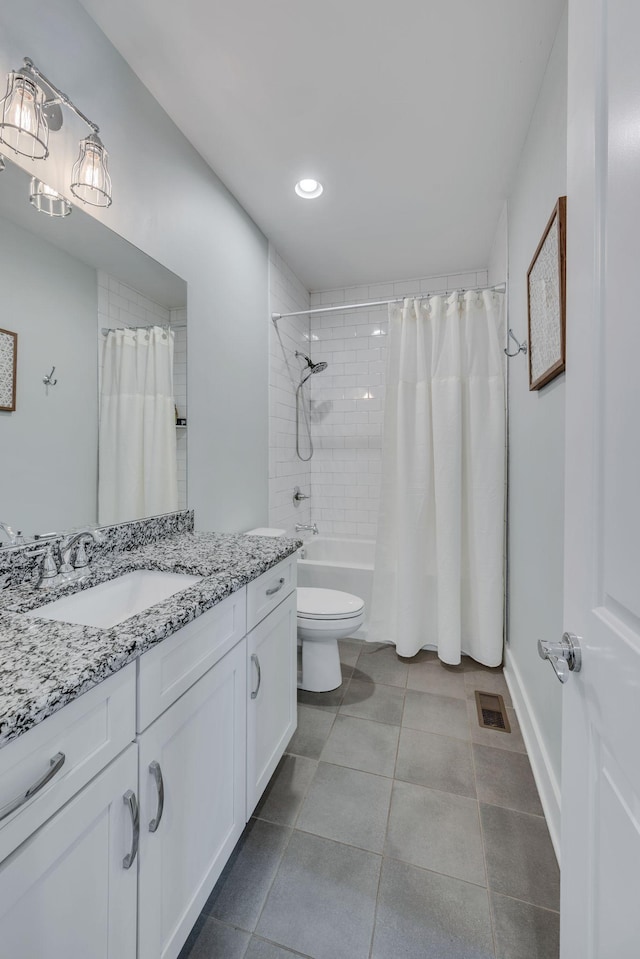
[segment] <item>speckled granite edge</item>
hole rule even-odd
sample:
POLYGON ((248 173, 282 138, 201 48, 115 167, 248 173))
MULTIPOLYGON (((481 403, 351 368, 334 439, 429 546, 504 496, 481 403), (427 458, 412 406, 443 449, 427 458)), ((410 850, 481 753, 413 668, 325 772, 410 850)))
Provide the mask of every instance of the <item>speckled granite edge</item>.
MULTIPOLYGON (((104 535, 103 544, 88 544, 87 549, 88 555, 96 560, 110 556, 115 552, 137 548, 175 534, 193 532, 194 526, 194 510, 183 510, 158 516, 100 528, 104 535)), ((7 585, 12 586, 31 580, 37 560, 27 554, 36 545, 31 542, 21 547, 0 549, 0 577, 6 577, 7 585)))
POLYGON ((78 590, 78 584, 46 591, 24 584, 0 591, 0 748, 106 678, 298 549, 302 541, 290 539, 187 532, 94 560, 90 578, 82 587, 89 588, 136 569, 153 569, 202 575, 202 580, 113 628, 103 629, 57 622, 23 614, 78 590))

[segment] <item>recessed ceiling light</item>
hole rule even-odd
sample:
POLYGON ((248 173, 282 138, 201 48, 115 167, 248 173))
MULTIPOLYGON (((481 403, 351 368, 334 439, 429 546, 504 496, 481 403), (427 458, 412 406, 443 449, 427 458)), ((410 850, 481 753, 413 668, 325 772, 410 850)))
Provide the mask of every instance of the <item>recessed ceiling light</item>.
POLYGON ((320 182, 313 178, 302 178, 295 186, 295 191, 297 195, 303 198, 311 199, 319 197, 323 191, 323 187, 320 182))

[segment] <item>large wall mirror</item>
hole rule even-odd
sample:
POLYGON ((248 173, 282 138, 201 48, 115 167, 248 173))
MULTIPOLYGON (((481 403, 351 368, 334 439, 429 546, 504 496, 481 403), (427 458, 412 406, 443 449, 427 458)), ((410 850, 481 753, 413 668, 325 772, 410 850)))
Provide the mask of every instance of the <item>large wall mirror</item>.
MULTIPOLYGON (((3 342, 15 343, 15 410, 0 409, 0 521, 28 536, 87 524, 121 522, 163 512, 167 507, 186 508, 186 381, 187 289, 185 282, 74 205, 70 216, 52 217, 36 210, 29 201, 31 177, 5 157, 5 167, 0 173, 0 329, 18 337, 3 337, 3 342), (134 426, 136 406, 162 406, 162 428, 134 426), (172 489, 168 498, 135 496, 151 477, 172 489), (150 400, 150 389, 127 385, 144 367, 160 384, 150 400), (140 470, 136 451, 145 444, 154 448, 157 461, 140 470), (137 393, 109 409, 113 398, 110 383, 137 393), (166 426, 166 410, 170 405, 171 427, 166 426), (105 408, 110 417, 105 429, 105 408), (117 353, 124 342, 125 354, 117 353)), ((9 391, 9 349, 0 356, 0 386, 9 391)), ((7 536, 0 534, 0 546, 7 546, 7 536)))

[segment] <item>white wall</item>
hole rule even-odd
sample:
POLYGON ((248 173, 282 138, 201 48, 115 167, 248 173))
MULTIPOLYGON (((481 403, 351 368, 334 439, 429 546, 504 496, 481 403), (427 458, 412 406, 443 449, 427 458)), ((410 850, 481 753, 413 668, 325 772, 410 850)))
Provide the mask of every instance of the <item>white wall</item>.
MULTIPOLYGON (((295 447, 296 432, 295 389, 299 381, 302 365, 295 355, 296 350, 308 354, 310 350, 308 316, 279 319, 276 324, 269 320, 270 387, 269 396, 269 526, 294 532, 296 523, 310 524, 309 499, 296 505, 293 500, 293 491, 296 485, 307 495, 311 493, 310 475, 311 461, 305 462, 297 457, 295 447)), ((309 309, 309 294, 301 282, 278 253, 274 246, 269 246, 269 274, 270 312, 283 313, 309 309)), ((309 450, 304 426, 301 421, 301 451, 305 457, 309 450)))
MULTIPOLYGON (((24 0, 19 4, 4 4, 0 13, 0 73, 20 67, 23 56, 29 55, 98 125, 109 153, 114 195, 113 207, 105 211, 86 210, 189 283, 189 505, 195 508, 198 528, 233 530, 264 524, 268 514, 268 426, 267 241, 248 216, 173 124, 76 0, 24 0)), ((88 130, 65 110, 65 127, 50 138, 51 158, 33 163, 24 161, 21 165, 68 196, 69 172, 77 154, 78 140, 88 130)))
MULTIPOLYGON (((316 450, 310 465, 312 489, 311 515, 323 534, 376 538, 380 489, 388 308, 384 306, 367 310, 311 316, 310 349, 314 362, 325 361, 329 364, 326 372, 315 375, 308 381, 312 412, 312 433, 316 450)), ((480 286, 487 283, 486 269, 442 276, 433 276, 311 293, 311 307, 377 300, 394 297, 480 286)))
MULTIPOLYGON (((537 658, 536 639, 558 640, 562 634, 563 608, 564 438, 565 378, 563 374, 541 390, 529 393, 527 359, 523 355, 509 362, 510 431, 509 558, 509 637, 507 671, 545 806, 552 836, 557 845, 559 829, 559 790, 561 771, 561 687, 548 664, 537 658)), ((558 197, 566 192, 567 15, 563 15, 509 200, 508 229, 509 289, 509 323, 518 339, 527 339, 526 272, 558 197)))
POLYGON ((2 449, 2 468, 0 472, 0 518, 28 535, 95 522, 97 482, 97 394, 96 387, 97 345, 95 327, 97 308, 96 271, 46 241, 2 218, 0 222, 0 276, 1 306, 0 327, 18 333, 18 363, 16 411, 0 413, 0 434, 2 449), (42 380, 55 364, 57 385, 46 388, 42 380))
POLYGON ((491 247, 488 268, 488 283, 493 286, 507 281, 508 275, 508 202, 506 201, 503 206, 491 247))

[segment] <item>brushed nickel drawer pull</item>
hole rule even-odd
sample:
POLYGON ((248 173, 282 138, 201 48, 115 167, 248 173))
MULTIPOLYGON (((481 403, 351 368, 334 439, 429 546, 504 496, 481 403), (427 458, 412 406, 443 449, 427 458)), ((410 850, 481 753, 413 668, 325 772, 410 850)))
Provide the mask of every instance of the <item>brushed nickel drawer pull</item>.
POLYGON ((285 582, 285 578, 281 577, 278 582, 278 585, 275 586, 266 590, 266 596, 270 596, 278 592, 284 586, 285 582))
POLYGON ((50 759, 49 763, 50 767, 45 774, 26 790, 26 792, 17 798, 11 801, 0 809, 0 820, 5 818, 35 795, 54 777, 64 764, 65 760, 65 753, 59 752, 50 759))
POLYGON ((139 807, 135 793, 131 790, 127 790, 123 797, 123 801, 128 807, 132 823, 132 842, 130 850, 123 859, 123 869, 129 869, 135 860, 138 851, 139 837, 139 807))
POLYGON ((256 699, 261 685, 261 669, 259 659, 256 653, 251 655, 251 662, 256 666, 257 672, 257 684, 256 689, 251 692, 251 699, 254 700, 256 699))
POLYGON ((149 831, 153 833, 158 829, 162 818, 164 805, 164 787, 162 773, 160 765, 157 761, 152 761, 148 766, 149 771, 154 777, 157 793, 157 804, 156 815, 149 823, 149 831))

